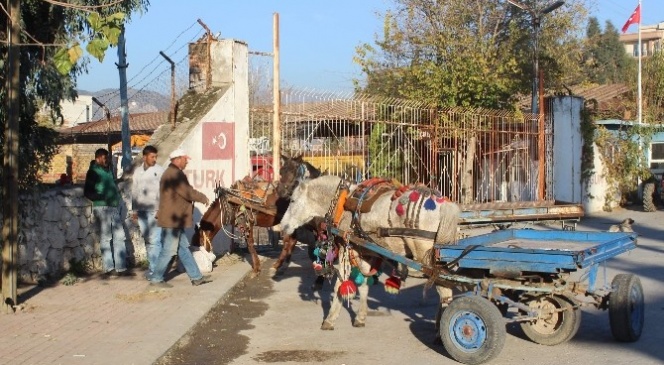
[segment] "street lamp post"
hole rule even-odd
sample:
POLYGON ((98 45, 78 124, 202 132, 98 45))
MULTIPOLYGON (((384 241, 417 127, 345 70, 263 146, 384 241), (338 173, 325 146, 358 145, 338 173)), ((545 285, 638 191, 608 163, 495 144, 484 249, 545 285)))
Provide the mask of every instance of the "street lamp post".
POLYGON ((541 10, 533 7, 527 6, 515 0, 508 0, 509 3, 527 12, 531 15, 533 30, 533 76, 532 89, 531 112, 534 114, 539 114, 539 67, 538 63, 539 59, 539 32, 542 16, 547 14, 564 5, 565 1, 560 0, 551 3, 542 9, 541 10))

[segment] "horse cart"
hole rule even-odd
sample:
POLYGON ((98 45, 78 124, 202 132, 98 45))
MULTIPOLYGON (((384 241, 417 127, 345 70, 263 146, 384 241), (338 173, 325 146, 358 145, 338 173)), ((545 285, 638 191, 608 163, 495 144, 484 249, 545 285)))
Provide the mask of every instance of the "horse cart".
MULTIPOLYGON (((618 274, 608 284, 604 262, 636 247, 636 233, 624 233, 568 231, 548 231, 525 229, 509 229, 463 239, 452 245, 434 245, 435 257, 431 264, 423 264, 393 253, 371 241, 330 226, 327 233, 343 238, 350 243, 429 275, 436 284, 461 289, 462 294, 455 296, 437 320, 440 337, 445 348, 452 358, 464 364, 479 364, 490 360, 499 354, 504 346, 507 323, 517 322, 527 337, 534 342, 545 345, 557 345, 570 340, 578 331, 582 315, 580 307, 590 306, 609 311, 610 328, 617 341, 630 342, 638 340, 641 334, 644 320, 644 296, 639 278, 631 274, 618 274)), ((401 230, 393 235, 410 236, 424 233, 401 230)))

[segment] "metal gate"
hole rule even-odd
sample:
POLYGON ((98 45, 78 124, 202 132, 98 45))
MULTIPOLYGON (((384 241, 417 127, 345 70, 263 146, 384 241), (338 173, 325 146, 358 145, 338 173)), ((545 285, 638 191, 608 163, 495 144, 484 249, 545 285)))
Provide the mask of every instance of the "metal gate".
MULTIPOLYGON (((305 159, 322 170, 357 181, 376 176, 394 179, 402 183, 421 183, 437 189, 454 201, 464 204, 474 204, 498 202, 528 202, 552 199, 552 164, 550 158, 552 145, 550 117, 544 118, 545 129, 540 131, 538 120, 529 114, 480 109, 465 109, 461 108, 435 109, 419 103, 394 99, 379 99, 360 96, 342 97, 298 91, 282 92, 281 116, 282 152, 292 155, 304 155, 305 159), (543 149, 545 157, 541 162, 537 153, 543 149), (538 182, 540 176, 546 177, 542 186, 538 182)), ((272 137, 272 106, 252 106, 250 116, 251 149, 253 154, 269 154, 272 137)))

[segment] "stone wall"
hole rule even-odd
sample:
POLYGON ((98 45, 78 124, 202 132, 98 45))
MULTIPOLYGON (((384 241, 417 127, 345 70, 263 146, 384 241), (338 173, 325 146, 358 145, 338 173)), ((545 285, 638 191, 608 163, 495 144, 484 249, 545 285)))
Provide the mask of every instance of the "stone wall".
MULTIPOLYGON (((84 197, 82 185, 55 187, 41 193, 37 192, 30 195, 24 195, 19 198, 20 209, 19 232, 19 280, 30 283, 58 277, 69 270, 72 262, 80 264, 89 272, 101 271, 101 263, 98 230, 93 218, 91 202, 84 197)), ((125 203, 122 208, 122 215, 125 219, 126 244, 130 266, 146 259, 145 248, 136 225, 130 219, 126 208, 129 201, 129 183, 120 182, 120 187, 125 203)))

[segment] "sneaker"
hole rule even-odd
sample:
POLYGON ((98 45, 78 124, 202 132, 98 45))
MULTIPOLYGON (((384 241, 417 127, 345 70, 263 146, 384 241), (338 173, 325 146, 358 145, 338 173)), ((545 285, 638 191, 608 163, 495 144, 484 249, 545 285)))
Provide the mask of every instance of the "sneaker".
POLYGON ((152 275, 152 272, 150 271, 146 271, 143 275, 145 279, 149 281, 152 275))
POLYGON ((152 282, 151 280, 150 285, 151 286, 161 288, 173 288, 173 285, 163 281, 157 282, 152 282))
POLYGON ((193 286, 198 286, 203 284, 212 282, 211 276, 210 275, 206 275, 201 278, 196 280, 192 280, 191 282, 193 286))
POLYGON ((105 272, 101 274, 101 278, 104 280, 106 280, 111 279, 109 278, 116 275, 116 274, 115 270, 111 270, 106 272, 105 272))
POLYGON ((136 276, 134 275, 136 274, 129 270, 125 270, 121 271, 115 271, 115 272, 114 276, 123 277, 129 277, 136 276))

